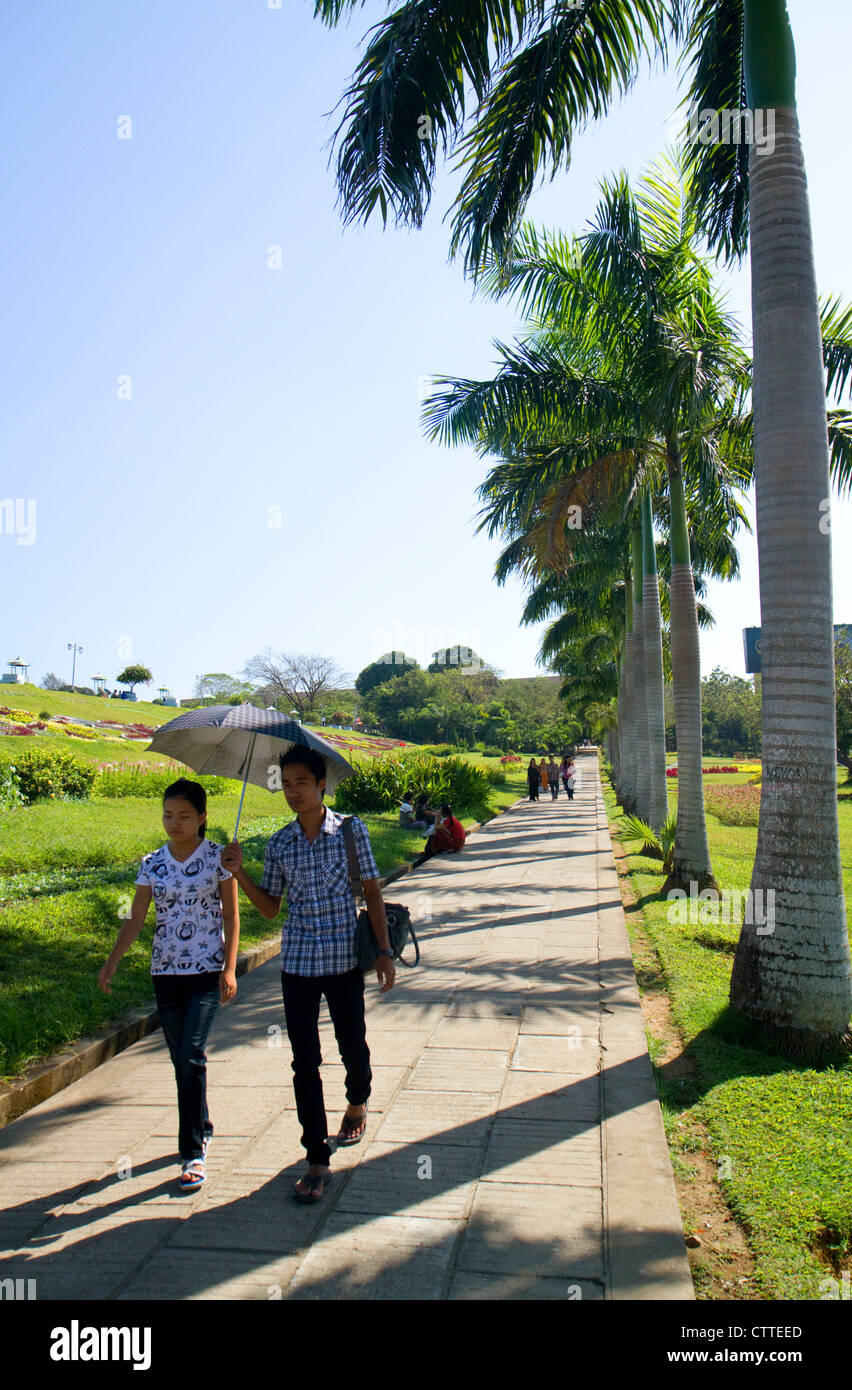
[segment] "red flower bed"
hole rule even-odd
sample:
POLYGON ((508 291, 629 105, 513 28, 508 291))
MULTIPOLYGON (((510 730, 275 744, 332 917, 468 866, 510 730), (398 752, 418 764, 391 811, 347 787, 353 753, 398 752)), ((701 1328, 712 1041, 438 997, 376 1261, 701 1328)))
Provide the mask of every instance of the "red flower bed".
MULTIPOLYGON (((739 767, 735 766, 711 766, 702 768, 702 775, 728 773, 739 773, 739 767)), ((678 768, 675 766, 666 770, 666 777, 678 777, 678 768)))

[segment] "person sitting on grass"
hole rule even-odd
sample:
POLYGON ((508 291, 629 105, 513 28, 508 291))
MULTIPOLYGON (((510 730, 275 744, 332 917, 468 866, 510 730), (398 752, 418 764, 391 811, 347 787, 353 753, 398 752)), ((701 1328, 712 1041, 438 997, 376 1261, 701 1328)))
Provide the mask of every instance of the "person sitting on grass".
POLYGON ((435 817, 438 813, 437 809, 430 805, 426 794, 420 794, 417 799, 414 810, 415 820, 421 824, 421 828, 428 831, 433 826, 435 817))
POLYGON ((206 1042, 218 1005, 234 998, 237 989, 235 971, 239 934, 239 917, 236 880, 222 862, 223 847, 206 838, 207 821, 206 792, 202 784, 182 778, 165 789, 163 804, 163 824, 169 842, 144 858, 136 879, 136 890, 129 915, 120 927, 115 944, 97 978, 99 987, 107 993, 119 962, 142 930, 153 897, 157 923, 153 939, 151 973, 160 1020, 176 1076, 179 1119, 180 1191, 194 1191, 205 1181, 207 1148, 213 1131, 206 1100, 206 1042))
POLYGON ((461 849, 466 839, 466 833, 460 822, 453 816, 451 806, 445 802, 436 816, 434 826, 428 838, 423 853, 414 862, 416 866, 437 854, 447 852, 455 852, 461 849))
POLYGON ((407 793, 400 808, 399 821, 400 828, 422 831, 429 830, 432 822, 424 815, 417 814, 411 800, 411 793, 407 793))

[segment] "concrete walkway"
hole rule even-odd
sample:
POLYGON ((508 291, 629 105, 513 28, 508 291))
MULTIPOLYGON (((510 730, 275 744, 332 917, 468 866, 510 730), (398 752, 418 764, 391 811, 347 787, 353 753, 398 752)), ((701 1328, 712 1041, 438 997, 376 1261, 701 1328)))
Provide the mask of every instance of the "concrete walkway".
MULTIPOLYGON (((303 1165, 276 959, 240 980, 237 1001, 217 1016, 209 1047, 208 1096, 215 1132, 204 1189, 188 1198, 177 1191, 177 1111, 172 1068, 159 1030, 0 1131, 0 1278, 36 1279, 37 1299, 488 1299, 692 1299, 693 1292, 672 1175, 649 1061, 594 754, 579 758, 582 780, 574 801, 522 802, 474 834, 460 856, 439 858, 387 889, 388 899, 406 901, 419 922, 424 961, 381 1000, 372 977, 367 985, 374 1086, 365 1141, 334 1155, 335 1178, 318 1206, 300 1207, 289 1196, 303 1165)), ((343 1073, 326 1013, 322 1023, 325 1102, 334 1131, 343 1109, 343 1073)))

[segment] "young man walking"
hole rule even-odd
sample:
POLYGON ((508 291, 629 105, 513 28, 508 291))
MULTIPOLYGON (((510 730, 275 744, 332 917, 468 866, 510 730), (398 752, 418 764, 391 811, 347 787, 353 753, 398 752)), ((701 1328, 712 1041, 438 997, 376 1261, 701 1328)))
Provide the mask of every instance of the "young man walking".
MULTIPOLYGON (((327 769, 325 757, 305 745, 291 747, 280 759, 283 791, 297 818, 273 835, 267 843, 263 876, 258 886, 242 867, 242 848, 234 842, 223 851, 222 862, 234 875, 247 897, 268 921, 277 917, 286 886, 289 914, 282 927, 281 968, 286 1027, 292 1049, 295 1097, 308 1163, 308 1173, 294 1187, 295 1200, 309 1204, 320 1199, 331 1178, 327 1120, 319 1070, 321 1059, 318 1025, 320 998, 325 995, 346 1075, 347 1108, 336 1139, 339 1145, 359 1143, 364 1133, 372 1076, 364 1013, 364 976, 357 964, 355 945, 357 913, 351 887, 341 818, 323 804, 327 769)), ((378 875, 365 824, 355 816, 351 819, 366 905, 380 950, 375 967, 383 994, 394 986, 395 970, 378 875)))

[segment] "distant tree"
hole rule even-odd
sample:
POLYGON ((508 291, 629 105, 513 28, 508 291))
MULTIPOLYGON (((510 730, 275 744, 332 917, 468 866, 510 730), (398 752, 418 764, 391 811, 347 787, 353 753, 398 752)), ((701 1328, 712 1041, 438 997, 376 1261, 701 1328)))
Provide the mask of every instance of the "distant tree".
POLYGON ((50 672, 43 677, 41 683, 41 687, 46 690, 57 691, 62 689, 63 683, 54 673, 50 672))
POLYGON ((835 643, 835 676, 836 698, 837 748, 837 762, 847 769, 847 782, 852 782, 852 649, 846 641, 838 639, 835 643))
POLYGON ((701 695, 703 722, 703 742, 707 752, 731 756, 738 753, 760 750, 760 694, 750 681, 716 668, 701 682, 701 695))
POLYGON ((449 669, 455 669, 466 674, 479 673, 486 665, 481 658, 471 647, 457 644, 446 648, 440 649, 433 654, 432 661, 427 669, 431 673, 437 673, 449 669))
POLYGON ((255 687, 227 673, 215 672, 202 675, 196 681, 194 691, 195 695, 212 700, 213 704, 232 703, 241 703, 255 693, 255 687))
POLYGON ((129 665, 116 678, 119 684, 126 685, 132 689, 138 684, 149 684, 153 679, 152 674, 149 668, 139 665, 129 665))
POLYGON ((393 651, 384 655, 361 671, 355 681, 355 688, 359 695, 365 696, 377 686, 404 673, 409 669, 419 669, 417 661, 401 652, 393 651))
POLYGON ((337 689, 346 675, 331 659, 314 654, 283 652, 274 653, 268 647, 263 654, 254 657, 247 662, 244 673, 247 678, 264 682, 275 694, 274 704, 283 711, 294 707, 302 720, 319 698, 337 689))

